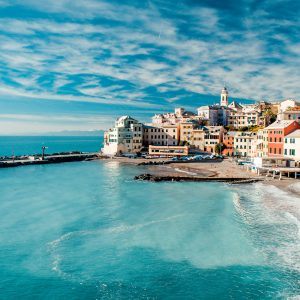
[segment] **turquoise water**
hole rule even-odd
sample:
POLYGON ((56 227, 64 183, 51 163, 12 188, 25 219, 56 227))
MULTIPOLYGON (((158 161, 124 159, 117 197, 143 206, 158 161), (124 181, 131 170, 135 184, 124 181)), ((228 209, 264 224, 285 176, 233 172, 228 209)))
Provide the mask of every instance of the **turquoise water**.
POLYGON ((103 140, 103 136, 37 136, 0 136, 0 156, 7 156, 16 155, 37 154, 41 153, 41 146, 48 146, 46 153, 65 152, 73 151, 90 152, 98 152, 102 148, 103 140))
POLYGON ((298 207, 297 199, 284 194, 277 199, 278 191, 268 191, 270 198, 263 202, 263 186, 253 185, 231 188, 224 184, 206 183, 162 183, 136 182, 132 180, 133 176, 144 171, 141 167, 126 166, 114 161, 93 161, 87 162, 32 166, 0 170, 0 212, 0 299, 245 299, 286 299, 300 294, 299 228, 297 215, 292 214, 298 207))

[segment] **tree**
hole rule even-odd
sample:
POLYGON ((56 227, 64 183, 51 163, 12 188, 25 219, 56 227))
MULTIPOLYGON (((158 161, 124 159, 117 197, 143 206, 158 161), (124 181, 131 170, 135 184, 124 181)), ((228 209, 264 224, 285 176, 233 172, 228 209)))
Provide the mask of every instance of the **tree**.
POLYGON ((226 146, 222 143, 218 143, 215 147, 215 151, 217 154, 221 154, 224 149, 226 149, 226 146))

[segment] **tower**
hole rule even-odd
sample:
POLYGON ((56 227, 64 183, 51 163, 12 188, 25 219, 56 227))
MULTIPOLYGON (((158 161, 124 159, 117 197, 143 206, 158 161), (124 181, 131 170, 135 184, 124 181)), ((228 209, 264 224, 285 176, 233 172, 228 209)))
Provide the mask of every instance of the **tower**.
POLYGON ((226 106, 227 108, 228 104, 228 91, 226 87, 224 85, 224 87, 221 92, 221 100, 220 102, 221 106, 226 106))

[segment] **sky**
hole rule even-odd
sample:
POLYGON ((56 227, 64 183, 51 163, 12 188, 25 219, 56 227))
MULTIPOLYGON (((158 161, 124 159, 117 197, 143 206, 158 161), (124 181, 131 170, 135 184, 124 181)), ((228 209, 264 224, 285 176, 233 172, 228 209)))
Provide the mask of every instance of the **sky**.
POLYGON ((118 0, 47 0, 0 0, 0 134, 23 134, 49 132, 65 130, 104 130, 112 126, 116 117, 123 115, 129 115, 143 121, 149 121, 152 114, 174 110, 175 106, 195 110, 199 106, 218 102, 221 89, 226 83, 231 99, 248 102, 262 100, 275 101, 290 98, 297 99, 300 90, 299 79, 300 47, 299 43, 300 21, 300 2, 287 0, 226 0, 118 0))

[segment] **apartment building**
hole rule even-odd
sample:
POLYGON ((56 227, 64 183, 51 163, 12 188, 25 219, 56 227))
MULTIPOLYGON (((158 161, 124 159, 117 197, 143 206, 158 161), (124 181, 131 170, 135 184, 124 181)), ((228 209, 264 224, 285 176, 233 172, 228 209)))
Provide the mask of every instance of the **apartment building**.
POLYGON ((284 138, 295 130, 300 129, 300 126, 298 122, 291 120, 278 120, 273 123, 264 129, 268 131, 268 157, 283 157, 284 153, 284 138))
POLYGON ((167 124, 160 124, 144 125, 143 130, 143 145, 147 147, 147 146, 151 145, 160 146, 175 146, 179 144, 179 138, 180 140, 179 131, 179 125, 175 125, 169 124, 165 123, 167 124))
POLYGON ((228 131, 223 134, 223 140, 224 150, 222 151, 222 155, 229 156, 233 156, 234 154, 234 138, 237 133, 238 132, 232 131, 228 131))
POLYGON ((179 124, 180 134, 180 141, 181 143, 186 142, 190 144, 192 144, 193 138, 192 139, 193 133, 192 135, 194 128, 197 128, 197 124, 194 124, 196 123, 191 121, 189 122, 183 122, 179 124))
POLYGON ((203 128, 199 129, 193 129, 192 134, 191 140, 191 144, 190 145, 200 150, 204 150, 205 142, 204 143, 205 132, 203 128))
POLYGON ((256 142, 255 142, 257 134, 254 132, 239 132, 235 135, 234 140, 234 155, 238 156, 247 157, 254 157, 256 153, 256 142))
POLYGON ((108 131, 104 133, 104 146, 102 152, 106 155, 117 155, 129 153, 136 153, 140 151, 142 147, 143 131, 143 124, 129 116, 122 116, 116 120, 114 128, 109 129, 108 131))
POLYGON ((298 129, 293 132, 289 134, 285 137, 284 144, 284 157, 293 159, 296 161, 300 161, 300 129, 298 129))
POLYGON ((300 123, 300 106, 294 106, 296 107, 288 108, 288 109, 284 111, 279 113, 277 116, 277 120, 294 120, 300 123))
POLYGON ((204 139, 204 151, 215 153, 216 151, 216 145, 222 142, 223 141, 224 127, 222 126, 206 126, 203 128, 205 132, 204 139))
POLYGON ((268 130, 264 129, 259 129, 257 133, 257 156, 260 157, 267 157, 268 155, 268 130))

